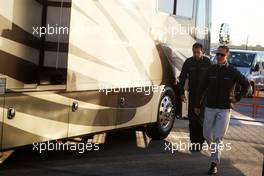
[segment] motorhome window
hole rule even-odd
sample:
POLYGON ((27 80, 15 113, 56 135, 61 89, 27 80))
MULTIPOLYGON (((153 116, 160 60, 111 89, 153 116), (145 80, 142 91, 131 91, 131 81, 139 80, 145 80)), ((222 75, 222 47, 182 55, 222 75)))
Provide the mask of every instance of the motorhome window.
POLYGON ((229 64, 234 66, 237 67, 251 67, 253 64, 254 60, 256 56, 256 54, 252 53, 247 53, 235 52, 231 52, 228 59, 229 64))
POLYGON ((178 16, 192 19, 193 17, 194 1, 195 0, 177 0, 177 2, 176 15, 178 16))
POLYGON ((52 33, 47 33, 42 39, 42 43, 40 59, 39 66, 39 85, 65 85, 67 78, 67 69, 68 53, 69 33, 69 29, 70 9, 66 8, 61 8, 61 6, 47 6, 46 13, 42 13, 47 16, 44 19, 46 20, 45 25, 46 23, 46 28, 50 29, 50 31, 55 31, 52 33))
POLYGON ((67 70, 67 56, 62 56, 66 54, 51 52, 47 51, 46 53, 45 51, 44 65, 40 67, 39 82, 40 85, 57 85, 66 84, 67 70))
POLYGON ((158 11, 164 13, 169 14, 173 14, 174 10, 174 4, 175 0, 159 0, 157 1, 158 3, 158 11))

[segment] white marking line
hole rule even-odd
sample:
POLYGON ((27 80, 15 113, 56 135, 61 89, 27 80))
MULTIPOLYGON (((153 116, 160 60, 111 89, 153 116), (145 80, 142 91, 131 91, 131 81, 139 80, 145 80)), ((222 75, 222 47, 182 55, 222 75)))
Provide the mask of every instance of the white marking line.
POLYGON ((258 119, 247 116, 240 113, 236 111, 232 111, 232 118, 231 116, 232 123, 240 123, 246 125, 260 126, 264 126, 264 119, 263 122, 259 122, 258 120, 262 120, 263 119, 258 119))
POLYGON ((189 139, 189 137, 178 137, 176 136, 173 138, 178 139, 189 139))
POLYGON ((260 126, 264 127, 264 124, 259 122, 248 121, 237 119, 231 119, 231 124, 236 124, 249 125, 256 126, 260 126))
POLYGON ((181 132, 171 132, 169 136, 170 138, 177 139, 189 139, 189 133, 181 132))

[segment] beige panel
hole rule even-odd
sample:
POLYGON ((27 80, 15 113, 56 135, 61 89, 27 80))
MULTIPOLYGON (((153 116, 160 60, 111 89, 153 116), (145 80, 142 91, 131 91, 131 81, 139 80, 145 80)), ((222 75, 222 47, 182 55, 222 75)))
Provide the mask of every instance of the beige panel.
POLYGON ((18 91, 20 88, 20 91, 25 91, 27 89, 32 89, 30 90, 37 88, 37 84, 31 83, 33 84, 25 84, 22 82, 10 77, 6 76, 5 76, 7 79, 6 83, 6 87, 11 90, 12 88, 12 91, 18 91))
POLYGON ((115 127, 119 128, 135 126, 142 124, 152 123, 152 101, 149 102, 149 103, 143 106, 136 108, 119 108, 117 111, 117 120, 124 120, 124 118, 128 118, 127 117, 130 112, 131 111, 135 111, 135 113, 133 116, 133 118, 126 122, 121 124, 117 124, 117 126, 115 127))
MULTIPOLYGON (((41 26, 42 7, 39 3, 34 0, 7 0, 9 1, 4 0, 0 0, 0 4, 2 4, 0 7, 0 15, 2 15, 10 21, 22 28, 29 33, 33 33, 33 26, 41 26)), ((10 31, 12 28, 12 24, 11 23, 9 27, 10 31)))
POLYGON ((124 89, 123 88, 119 94, 119 100, 118 98, 119 106, 119 107, 117 111, 117 121, 116 119, 117 128, 127 127, 132 126, 134 126, 142 124, 150 123, 152 119, 152 109, 154 93, 155 91, 152 90, 152 87, 138 87, 133 89, 130 88, 124 89), (133 114, 133 119, 129 116, 133 114))
POLYGON ((135 86, 133 87, 148 85, 152 82, 158 80, 162 80, 163 73, 161 59, 169 59, 175 78, 179 75, 181 65, 176 61, 180 59, 182 64, 186 58, 192 55, 191 45, 196 41, 188 32, 184 33, 176 32, 179 31, 188 31, 188 28, 193 26, 186 26, 185 21, 176 19, 175 17, 162 14, 156 11, 156 1, 150 0, 142 0, 136 1, 132 0, 126 1, 107 0, 95 1, 87 1, 77 0, 73 2, 71 18, 70 51, 68 65, 70 72, 68 79, 68 85, 67 89, 72 91, 77 90, 86 90, 90 88, 90 84, 97 85, 103 83, 107 83, 116 86, 126 87, 135 86), (161 43, 172 51, 171 55, 166 56, 169 58, 160 58, 159 52, 156 47, 156 42, 161 43), (70 77, 76 72, 74 80, 70 77), (143 80, 147 82, 141 84, 143 80))
POLYGON ((150 35, 150 26, 154 9, 153 1, 131 1, 127 4, 122 1, 115 1, 111 0, 105 1, 86 1, 74 0, 71 16, 71 20, 70 49, 68 66, 71 73, 76 72, 74 80, 68 77, 68 90, 75 88, 78 90, 84 90, 88 88, 92 80, 98 84, 103 83, 111 83, 115 86, 132 87, 151 85, 151 80, 156 79, 161 79, 162 74, 161 65, 158 53, 156 49, 155 44, 150 35), (87 80, 83 78, 79 79, 78 75, 87 76, 87 80), (71 85, 83 85, 76 87, 71 85))
POLYGON ((92 91, 88 92, 80 92, 70 93, 71 95, 64 94, 68 96, 72 97, 71 104, 78 102, 78 110, 74 111, 70 111, 69 116, 69 125, 68 136, 70 137, 82 135, 116 129, 116 116, 117 98, 118 94, 112 94, 107 96, 103 93, 99 93, 96 91, 92 91))
POLYGON ((10 0, 8 1, 4 0, 0 0, 1 5, 2 4, 6 4, 5 5, 0 7, 0 12, 1 12, 0 14, 9 19, 12 19, 13 17, 13 12, 14 0, 10 0))
POLYGON ((105 64, 100 63, 96 63, 92 61, 87 60, 84 58, 79 57, 69 54, 68 68, 70 72, 69 74, 68 81, 67 90, 71 91, 82 90, 89 90, 90 84, 95 83, 97 83, 97 87, 93 87, 97 89, 102 85, 112 85, 116 87, 135 87, 148 86, 152 85, 150 80, 143 81, 138 78, 136 72, 134 75, 132 72, 129 74, 125 71, 126 70, 122 71, 123 67, 119 67, 115 68, 109 66, 105 64))
POLYGON ((4 51, 22 59, 26 61, 31 62, 35 64, 38 64, 39 62, 39 51, 37 50, 22 44, 8 39, 4 38, 0 36, 0 49, 4 51))
POLYGON ((3 148, 10 148, 30 144, 34 142, 46 141, 52 139, 58 139, 67 137, 68 122, 69 104, 69 99, 65 98, 59 100, 57 95, 53 96, 53 92, 42 92, 44 93, 10 94, 6 94, 5 105, 4 119, 3 134, 3 148), (16 112, 16 116, 11 120, 7 118, 7 108, 11 108, 15 108, 16 112))

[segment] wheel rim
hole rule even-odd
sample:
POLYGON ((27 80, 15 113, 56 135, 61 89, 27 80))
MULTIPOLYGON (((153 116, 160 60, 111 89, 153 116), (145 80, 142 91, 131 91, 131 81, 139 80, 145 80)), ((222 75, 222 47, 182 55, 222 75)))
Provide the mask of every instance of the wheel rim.
POLYGON ((164 96, 160 104, 159 113, 159 123, 161 127, 165 130, 166 129, 171 125, 169 124, 172 124, 174 117, 174 108, 173 103, 170 97, 168 96, 164 96))

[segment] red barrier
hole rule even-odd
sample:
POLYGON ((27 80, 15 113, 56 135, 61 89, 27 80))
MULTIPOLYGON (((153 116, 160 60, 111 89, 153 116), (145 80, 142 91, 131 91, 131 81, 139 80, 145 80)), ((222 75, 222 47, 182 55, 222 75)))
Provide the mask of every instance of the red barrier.
POLYGON ((251 115, 253 118, 257 118, 258 113, 259 115, 259 110, 260 108, 264 108, 264 105, 260 105, 259 98, 260 98, 259 93, 259 92, 260 91, 256 90, 256 86, 254 89, 255 91, 253 97, 253 101, 252 105, 251 103, 238 103, 236 104, 237 106, 250 107, 250 111, 251 115))
POLYGON ((258 111, 260 108, 264 108, 264 105, 260 105, 259 100, 260 95, 259 97, 259 90, 257 93, 258 100, 257 97, 255 103, 256 101, 255 109, 256 107, 256 112, 254 113, 258 114, 260 112, 258 111))

